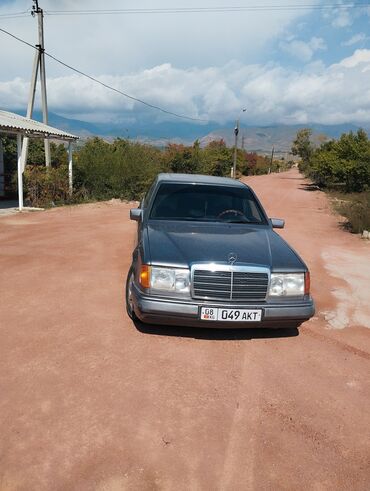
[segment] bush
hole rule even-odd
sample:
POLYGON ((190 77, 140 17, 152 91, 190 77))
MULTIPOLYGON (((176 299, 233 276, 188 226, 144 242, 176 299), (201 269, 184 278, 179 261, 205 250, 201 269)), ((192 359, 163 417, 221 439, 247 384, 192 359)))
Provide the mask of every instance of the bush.
POLYGON ((68 202, 70 199, 69 191, 68 170, 68 166, 62 166, 55 168, 36 165, 35 166, 27 165, 24 174, 24 189, 25 199, 31 206, 38 207, 48 207, 54 204, 62 204, 68 202))
POLYGON ((370 188, 370 142, 366 134, 362 129, 355 133, 343 134, 339 140, 326 142, 313 152, 309 161, 301 164, 299 169, 316 182, 319 186, 331 189, 340 189, 347 193, 360 192, 365 191, 370 188))
POLYGON ((355 233, 362 233, 363 230, 370 230, 370 192, 363 192, 363 193, 348 195, 341 195, 340 198, 335 206, 336 210, 348 219, 347 225, 350 230, 355 233))
POLYGON ((75 190, 85 189, 89 198, 99 200, 115 198, 124 199, 139 199, 156 175, 163 169, 160 150, 150 146, 137 143, 133 143, 117 138, 113 143, 109 143, 99 138, 92 138, 75 154, 74 173, 74 186, 75 190))
POLYGON ((270 172, 279 172, 287 170, 291 168, 294 163, 291 161, 286 161, 283 157, 280 161, 275 159, 271 164, 271 158, 267 156, 261 156, 254 152, 250 153, 246 152, 243 152, 244 162, 240 167, 241 170, 244 175, 260 175, 267 174, 270 172))
MULTIPOLYGON (((161 150, 156 147, 118 138, 111 143, 96 137, 88 139, 74 154, 73 175, 74 194, 69 196, 67 154, 63 145, 51 145, 52 153, 52 167, 46 169, 43 164, 44 158, 43 141, 33 141, 30 147, 29 160, 24 175, 25 197, 30 205, 46 207, 54 204, 75 203, 83 201, 106 200, 114 198, 131 200, 141 198, 159 172, 199 173, 220 176, 230 176, 230 171, 233 164, 234 148, 228 148, 223 140, 213 141, 201 149, 198 140, 191 146, 172 144, 161 150)), ((238 149, 237 154, 237 174, 266 174, 270 167, 270 159, 238 149)), ((276 171, 287 167, 283 161, 274 161, 270 171, 276 171)), ((16 185, 16 171, 13 180, 16 185)))
MULTIPOLYGON (((231 168, 233 165, 233 149, 227 147, 223 139, 216 141, 212 141, 202 150, 201 173, 204 174, 225 177, 230 177, 231 168)), ((238 158, 240 155, 238 151, 238 158)))
POLYGON ((169 172, 180 173, 197 173, 201 172, 201 164, 199 143, 196 141, 193 147, 187 147, 181 144, 168 144, 163 154, 163 161, 169 172))

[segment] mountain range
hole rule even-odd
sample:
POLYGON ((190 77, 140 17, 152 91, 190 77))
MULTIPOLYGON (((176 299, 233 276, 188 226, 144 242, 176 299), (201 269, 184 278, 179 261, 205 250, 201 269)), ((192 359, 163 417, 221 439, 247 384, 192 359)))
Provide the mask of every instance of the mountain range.
MULTIPOLYGON (((212 122, 204 124, 197 124, 189 122, 170 122, 154 123, 142 122, 126 125, 111 123, 93 123, 64 117, 49 111, 49 124, 55 127, 80 136, 82 140, 92 136, 99 136, 105 139, 110 140, 116 137, 126 138, 163 147, 169 143, 176 143, 191 144, 196 140, 200 141, 201 146, 207 145, 210 141, 223 139, 228 147, 234 145, 234 121, 221 125, 212 122)), ((243 147, 247 150, 262 153, 270 153, 273 146, 276 153, 284 153, 290 151, 292 143, 299 129, 308 128, 312 129, 312 138, 315 143, 327 138, 338 138, 342 133, 359 130, 359 126, 351 124, 324 125, 320 124, 293 125, 276 124, 268 126, 240 126, 238 148, 243 147)), ((42 113, 35 110, 33 118, 42 122, 42 113)), ((363 128, 370 134, 370 127, 363 128)))

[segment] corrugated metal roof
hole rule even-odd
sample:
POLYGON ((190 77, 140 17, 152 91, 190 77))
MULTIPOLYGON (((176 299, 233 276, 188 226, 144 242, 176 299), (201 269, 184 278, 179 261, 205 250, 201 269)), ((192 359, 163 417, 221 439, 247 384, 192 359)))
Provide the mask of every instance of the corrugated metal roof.
POLYGON ((77 140, 79 137, 31 119, 9 112, 0 110, 0 132, 21 133, 25 136, 37 136, 42 137, 69 140, 77 140))

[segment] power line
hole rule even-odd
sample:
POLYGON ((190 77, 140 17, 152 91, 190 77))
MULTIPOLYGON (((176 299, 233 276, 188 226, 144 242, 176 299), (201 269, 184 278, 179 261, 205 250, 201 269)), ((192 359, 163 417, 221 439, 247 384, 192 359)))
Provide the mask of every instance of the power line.
POLYGON ((32 44, 20 38, 6 30, 2 28, 0 28, 0 31, 19 41, 24 44, 29 46, 34 49, 39 49, 32 44))
POLYGON ((30 12, 30 10, 25 10, 27 11, 17 12, 10 12, 7 14, 0 14, 0 18, 2 19, 21 18, 28 17, 30 12))
MULTIPOLYGON (((44 54, 58 63, 79 74, 99 84, 104 87, 121 95, 129 99, 142 104, 148 107, 178 118, 194 121, 201 122, 208 122, 208 120, 206 119, 197 118, 179 114, 165 109, 161 107, 147 102, 143 100, 130 95, 105 83, 94 77, 85 73, 78 69, 60 60, 51 54, 44 50, 44 54)), ((6 34, 20 42, 24 44, 29 46, 34 49, 38 49, 37 47, 2 28, 0 28, 0 31, 6 34)))
MULTIPOLYGON (((358 8, 362 8, 370 6, 370 2, 355 2, 350 3, 314 4, 292 4, 270 5, 261 5, 213 7, 155 8, 127 9, 94 9, 72 10, 44 10, 44 14, 52 16, 75 15, 103 15, 126 14, 168 14, 191 13, 220 13, 227 12, 274 11, 321 10, 342 9, 344 10, 358 8)), ((18 12, 10 12, 7 14, 0 14, 0 18, 5 18, 3 19, 26 17, 30 10, 18 12)))
POLYGON ((140 103, 149 107, 160 111, 167 114, 180 118, 194 121, 205 122, 209 121, 205 119, 196 118, 179 114, 162 108, 130 95, 103 82, 63 62, 52 55, 45 51, 45 55, 46 55, 62 65, 91 80, 101 85, 106 88, 122 95, 125 97, 140 103))
POLYGON ((2 15, 1 20, 18 19, 25 18, 29 18, 29 15, 19 15, 15 16, 3 16, 2 15))
POLYGON ((170 14, 193 13, 213 13, 234 12, 267 11, 281 11, 314 10, 348 9, 365 7, 370 6, 370 2, 358 2, 352 3, 313 4, 291 4, 269 5, 230 6, 211 7, 157 8, 118 9, 98 9, 64 10, 50 10, 44 11, 48 15, 103 15, 126 14, 170 14))

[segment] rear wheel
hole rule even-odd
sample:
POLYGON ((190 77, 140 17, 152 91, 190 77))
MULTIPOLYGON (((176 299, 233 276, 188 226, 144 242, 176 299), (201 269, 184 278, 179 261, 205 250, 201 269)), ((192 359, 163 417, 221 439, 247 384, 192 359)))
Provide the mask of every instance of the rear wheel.
POLYGON ((137 317, 134 311, 134 306, 132 296, 132 291, 134 275, 134 270, 132 265, 128 273, 126 283, 126 310, 129 317, 133 320, 137 320, 137 317))

